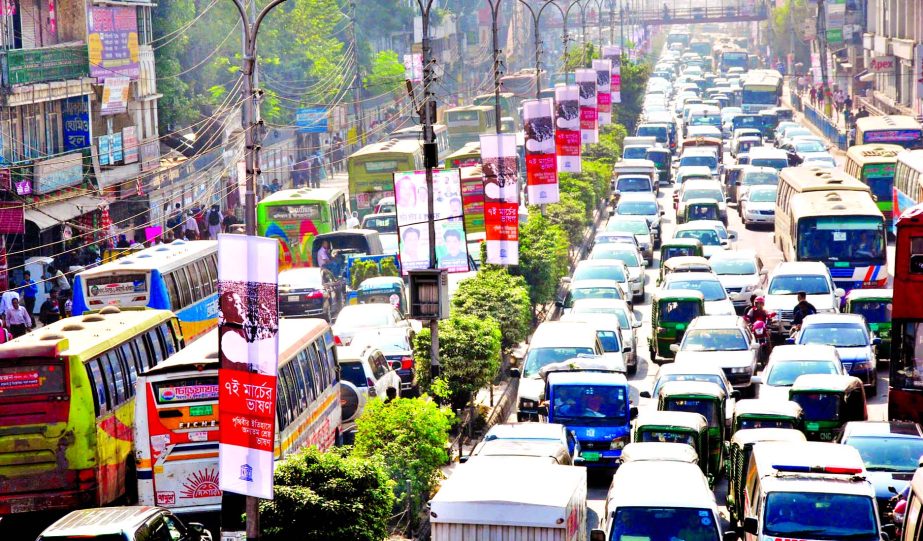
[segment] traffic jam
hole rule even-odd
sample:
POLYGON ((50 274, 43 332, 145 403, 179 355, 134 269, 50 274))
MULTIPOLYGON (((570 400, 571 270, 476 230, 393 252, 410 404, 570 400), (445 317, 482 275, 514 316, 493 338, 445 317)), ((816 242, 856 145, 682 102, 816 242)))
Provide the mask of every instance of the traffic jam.
POLYGON ((923 150, 874 136, 871 127, 845 153, 815 133, 789 104, 786 78, 723 36, 671 32, 649 80, 636 132, 626 137, 612 176, 608 217, 597 228, 588 253, 561 285, 555 315, 539 325, 512 376, 519 379, 517 406, 508 423, 495 425, 429 503, 434 532, 456 525, 567 533, 559 539, 624 540, 919 540, 923 473, 917 473, 923 453, 921 338, 917 331, 923 318, 923 211, 897 199, 923 178, 923 150))

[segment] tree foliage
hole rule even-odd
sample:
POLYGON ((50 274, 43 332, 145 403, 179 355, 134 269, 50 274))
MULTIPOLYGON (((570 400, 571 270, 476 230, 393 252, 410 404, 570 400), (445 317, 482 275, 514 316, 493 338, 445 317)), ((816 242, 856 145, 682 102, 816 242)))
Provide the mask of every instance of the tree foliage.
POLYGON ((642 109, 645 88, 652 69, 650 64, 646 61, 636 62, 628 60, 627 56, 623 55, 621 67, 621 103, 615 106, 616 115, 614 121, 624 126, 628 133, 634 133, 635 128, 642 109))
POLYGON ((321 452, 311 447, 282 461, 274 472, 274 499, 260 501, 261 535, 267 541, 299 540, 322 541, 338 541, 344 539, 364 541, 380 541, 388 536, 388 521, 394 505, 393 483, 381 462, 363 457, 350 457, 342 450, 335 449, 327 452, 321 452))
POLYGON ((442 408, 427 398, 399 398, 386 403, 378 399, 368 402, 363 413, 357 420, 357 429, 353 455, 362 458, 375 458, 383 463, 385 470, 393 481, 398 506, 403 508, 409 503, 414 517, 434 491, 441 476, 441 466, 448 461, 447 446, 450 429, 455 419, 451 411, 442 408))
POLYGON ((545 216, 548 222, 563 229, 567 235, 568 241, 571 246, 576 246, 581 243, 588 221, 586 204, 571 192, 561 191, 559 203, 550 204, 545 207, 545 216))
POLYGON ((527 337, 531 321, 530 304, 527 285, 522 277, 510 275, 505 268, 497 266, 485 266, 473 277, 461 281, 452 299, 452 309, 455 314, 474 316, 483 319, 491 318, 498 323, 502 336, 502 348, 507 351, 511 350, 527 337))
POLYGON ((370 69, 364 80, 364 86, 371 94, 375 95, 383 93, 389 89, 396 89, 404 79, 404 66, 398 57, 396 52, 389 50, 385 50, 377 53, 372 57, 370 69))
POLYGON ((567 274, 569 266, 567 234, 560 227, 550 224, 548 220, 540 214, 537 208, 531 208, 529 214, 529 219, 521 227, 519 234, 520 245, 519 250, 519 265, 510 269, 513 273, 522 276, 529 286, 530 299, 534 311, 537 306, 553 300, 560 279, 567 274))

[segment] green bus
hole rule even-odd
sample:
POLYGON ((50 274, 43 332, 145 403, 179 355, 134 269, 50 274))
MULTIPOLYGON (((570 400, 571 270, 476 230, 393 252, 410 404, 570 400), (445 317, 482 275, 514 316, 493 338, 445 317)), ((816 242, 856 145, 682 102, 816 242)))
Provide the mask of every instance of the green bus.
POLYGON ((447 109, 443 115, 443 123, 447 125, 449 136, 449 146, 453 149, 459 149, 467 143, 479 141, 479 135, 483 133, 494 133, 497 120, 493 105, 471 105, 447 109))
POLYGON ((445 168, 448 169, 476 166, 481 165, 480 142, 469 142, 445 158, 445 168))
MULTIPOLYGON (((500 109, 502 118, 508 117, 513 119, 515 127, 513 131, 518 131, 519 108, 523 99, 511 92, 501 92, 499 96, 500 109)), ((471 103, 476 106, 488 106, 493 107, 495 102, 495 93, 489 93, 476 96, 471 103)))
POLYGON ((279 269, 283 270, 295 267, 312 267, 312 242, 316 235, 344 229, 349 215, 349 209, 345 190, 333 188, 303 188, 299 189, 280 190, 257 203, 257 235, 279 239, 279 269))
POLYGON ((394 196, 393 176, 394 172, 419 170, 423 168, 423 150, 419 140, 411 139, 392 139, 365 146, 348 157, 347 162, 349 199, 350 207, 358 212, 360 218, 370 213, 381 199, 394 196))

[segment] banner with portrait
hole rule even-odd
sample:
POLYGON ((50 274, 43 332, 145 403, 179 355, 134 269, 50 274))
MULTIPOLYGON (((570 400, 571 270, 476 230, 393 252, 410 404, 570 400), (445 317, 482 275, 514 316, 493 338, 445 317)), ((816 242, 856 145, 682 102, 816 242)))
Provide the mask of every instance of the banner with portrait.
POLYGON ((621 51, 620 46, 612 45, 602 47, 602 58, 609 60, 611 62, 610 71, 611 76, 610 95, 612 104, 621 103, 620 86, 621 51))
POLYGON ((598 143, 597 75, 593 69, 580 68, 575 71, 575 80, 579 89, 580 131, 582 144, 598 143))
MULTIPOLYGON (((425 170, 394 172, 394 183, 400 259, 402 273, 406 275, 411 270, 430 268, 430 251, 428 202, 429 192, 427 187, 425 170)), ((459 169, 434 169, 433 174, 433 191, 435 234, 436 266, 451 272, 469 272, 467 247, 463 217, 463 204, 459 169)))
POLYGON ((592 68, 596 72, 597 82, 598 125, 601 126, 612 124, 611 87, 611 61, 607 59, 594 59, 592 62, 592 68))
POLYGON ((519 171, 515 134, 481 134, 480 138, 484 191, 485 235, 487 262, 492 264, 509 265, 518 264, 519 171))
POLYGON ((559 172, 578 173, 582 171, 581 154, 580 120, 579 113, 579 87, 575 85, 555 86, 555 143, 557 159, 557 168, 559 172))
POLYGON ((535 100, 527 100, 522 103, 522 111, 524 126, 525 154, 528 196, 528 204, 547 204, 559 202, 557 167, 557 158, 555 153, 554 102, 551 98, 535 100))

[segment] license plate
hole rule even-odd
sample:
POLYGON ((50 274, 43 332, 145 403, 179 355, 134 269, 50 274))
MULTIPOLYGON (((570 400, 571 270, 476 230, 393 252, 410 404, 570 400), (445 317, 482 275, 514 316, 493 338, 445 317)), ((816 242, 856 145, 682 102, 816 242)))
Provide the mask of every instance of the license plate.
POLYGON ((832 441, 834 437, 834 433, 832 432, 820 432, 819 435, 819 439, 822 441, 832 441))
POLYGON ((580 456, 584 458, 585 461, 590 462, 594 462, 599 461, 600 457, 600 452, 582 452, 580 456))
POLYGON ((298 302, 299 300, 299 296, 297 295, 291 295, 287 297, 288 302, 298 302))

